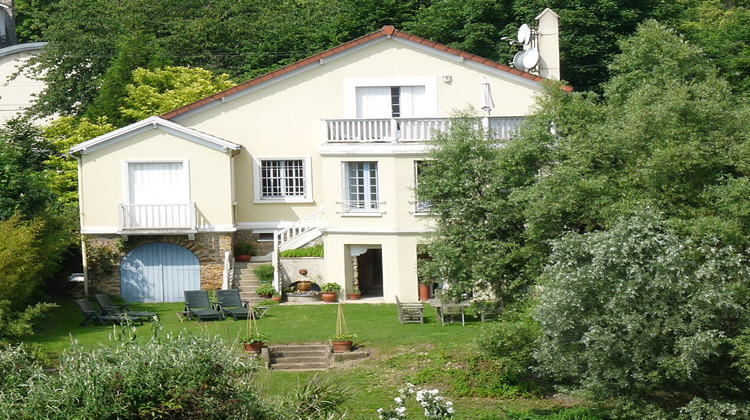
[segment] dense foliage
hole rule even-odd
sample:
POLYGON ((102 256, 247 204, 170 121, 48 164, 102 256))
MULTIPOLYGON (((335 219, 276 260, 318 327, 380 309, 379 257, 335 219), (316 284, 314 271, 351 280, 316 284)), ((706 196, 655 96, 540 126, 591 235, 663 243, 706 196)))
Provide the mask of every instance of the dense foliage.
POLYGON ((670 402, 679 406, 697 396, 707 401, 729 399, 748 400, 750 385, 738 367, 731 343, 750 322, 750 289, 748 260, 731 246, 724 246, 717 240, 698 243, 682 238, 655 212, 647 208, 628 218, 623 218, 608 230, 583 234, 569 233, 554 244, 536 312, 542 332, 537 355, 541 369, 566 382, 576 383, 599 398, 617 397, 622 401, 657 400, 663 392, 683 393, 682 398, 670 402))
POLYGON ((38 61, 39 74, 48 84, 35 109, 42 114, 83 115, 92 118, 106 116, 118 126, 125 123, 119 112, 136 68, 157 69, 166 66, 202 67, 217 74, 230 74, 238 83, 381 28, 387 23, 420 36, 502 62, 510 62, 518 48, 500 40, 502 36, 515 37, 520 24, 533 24, 536 16, 548 6, 561 16, 561 53, 562 77, 578 90, 598 90, 609 75, 607 66, 619 51, 617 41, 632 34, 638 24, 649 18, 660 19, 681 30, 695 43, 704 47, 738 92, 747 84, 749 49, 746 42, 750 12, 745 1, 699 0, 614 2, 607 0, 550 1, 530 0, 411 0, 407 1, 337 0, 277 0, 159 1, 112 2, 97 0, 17 0, 19 38, 23 41, 45 40, 50 43, 38 61))
POLYGON ((196 335, 183 334, 178 336, 167 336, 142 344, 131 343, 116 347, 104 347, 93 349, 74 346, 62 356, 58 373, 49 373, 27 353, 23 346, 5 347, 0 352, 3 380, 0 380, 0 413, 3 418, 64 419, 75 418, 122 419, 151 418, 189 418, 216 419, 239 418, 248 419, 275 418, 273 409, 259 400, 258 394, 251 382, 256 366, 219 339, 196 335))

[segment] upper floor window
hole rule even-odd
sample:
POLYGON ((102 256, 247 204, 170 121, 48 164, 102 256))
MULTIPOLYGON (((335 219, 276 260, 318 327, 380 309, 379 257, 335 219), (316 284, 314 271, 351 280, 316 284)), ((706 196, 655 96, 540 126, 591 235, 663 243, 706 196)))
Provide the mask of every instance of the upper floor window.
POLYGON ((427 161, 414 161, 415 193, 415 213, 426 213, 430 212, 431 208, 431 201, 420 200, 418 193, 419 184, 423 169, 427 163, 427 161))
POLYGON ((310 163, 309 158, 255 158, 255 173, 256 185, 255 200, 262 202, 304 202, 311 201, 310 172, 310 163))
POLYGON ((380 119, 389 118, 438 117, 437 90, 437 79, 433 77, 374 77, 370 78, 345 78, 344 83, 344 118, 380 119))
POLYGON ((380 207, 379 197, 378 176, 378 166, 377 162, 345 162, 346 192, 344 199, 344 211, 379 211, 380 207))
POLYGON ((429 113, 429 105, 427 102, 425 86, 378 86, 374 87, 356 87, 357 113, 357 118, 361 118, 370 119, 374 118, 411 117, 424 116, 429 113))

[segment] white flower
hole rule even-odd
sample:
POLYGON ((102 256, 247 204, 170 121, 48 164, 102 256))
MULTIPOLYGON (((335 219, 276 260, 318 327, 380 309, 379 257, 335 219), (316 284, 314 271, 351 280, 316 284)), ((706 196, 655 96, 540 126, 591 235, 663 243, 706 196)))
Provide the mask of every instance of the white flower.
POLYGON ((401 397, 397 397, 393 399, 395 400, 394 401, 398 404, 403 404, 403 399, 401 397))

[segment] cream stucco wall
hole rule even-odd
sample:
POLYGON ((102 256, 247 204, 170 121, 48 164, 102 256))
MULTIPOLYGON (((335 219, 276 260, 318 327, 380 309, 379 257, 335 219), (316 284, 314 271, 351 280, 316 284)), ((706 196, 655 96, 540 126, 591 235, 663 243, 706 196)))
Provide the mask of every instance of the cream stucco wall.
POLYGON ((196 202, 197 221, 200 230, 231 230, 233 226, 231 183, 231 168, 229 155, 157 129, 152 129, 81 156, 85 169, 82 173, 80 189, 82 196, 82 224, 84 232, 103 233, 115 233, 119 224, 118 204, 124 202, 126 191, 126 162, 186 161, 189 166, 189 186, 190 200, 196 202))
POLYGON ((11 76, 31 57, 38 54, 46 43, 33 43, 29 44, 20 44, 0 49, 0 126, 10 119, 20 114, 31 105, 34 95, 42 91, 46 85, 41 81, 33 79, 25 72, 18 75, 15 79, 11 80, 11 76))
MULTIPOLYGON (((455 111, 480 106, 481 94, 480 79, 486 76, 492 85, 496 106, 491 116, 519 116, 527 114, 533 105, 537 85, 529 80, 467 62, 461 62, 392 40, 385 40, 299 74, 276 81, 200 112, 175 118, 178 123, 242 145, 246 148, 236 160, 237 182, 237 220, 240 225, 297 220, 312 212, 326 200, 325 209, 331 209, 329 197, 340 196, 340 161, 322 159, 317 151, 322 142, 322 118, 345 118, 353 113, 345 106, 353 101, 345 96, 345 85, 353 79, 373 78, 394 80, 412 78, 431 80, 436 87, 437 117, 448 117, 455 111), (254 202, 253 157, 307 157, 311 158, 313 201, 308 203, 270 204, 254 202), (449 84, 443 81, 444 75, 452 76, 449 84)), ((392 200, 386 199, 389 210, 384 223, 391 223, 404 214, 400 207, 402 199, 394 196, 392 200)), ((397 172, 401 178, 392 182, 408 180, 408 186, 413 184, 413 169, 405 170, 405 164, 399 163, 397 172)), ((403 188, 383 190, 395 193, 403 196, 403 188)), ((383 169, 397 163, 382 161, 383 169)), ((344 222, 345 225, 358 222, 344 222)), ((383 184, 391 182, 384 179, 383 184)))

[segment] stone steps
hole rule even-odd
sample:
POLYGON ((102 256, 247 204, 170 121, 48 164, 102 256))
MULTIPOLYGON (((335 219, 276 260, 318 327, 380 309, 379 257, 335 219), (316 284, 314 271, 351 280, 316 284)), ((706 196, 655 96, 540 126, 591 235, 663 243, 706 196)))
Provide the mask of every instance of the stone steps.
POLYGON ((249 301, 254 305, 261 301, 265 300, 256 293, 257 288, 261 286, 261 283, 253 271, 258 266, 266 264, 268 262, 235 262, 234 271, 234 283, 240 292, 240 296, 243 301, 249 301))
POLYGON ((274 370, 299 371, 324 370, 328 368, 331 351, 330 346, 323 344, 309 344, 307 345, 278 345, 269 347, 270 368, 274 370))

